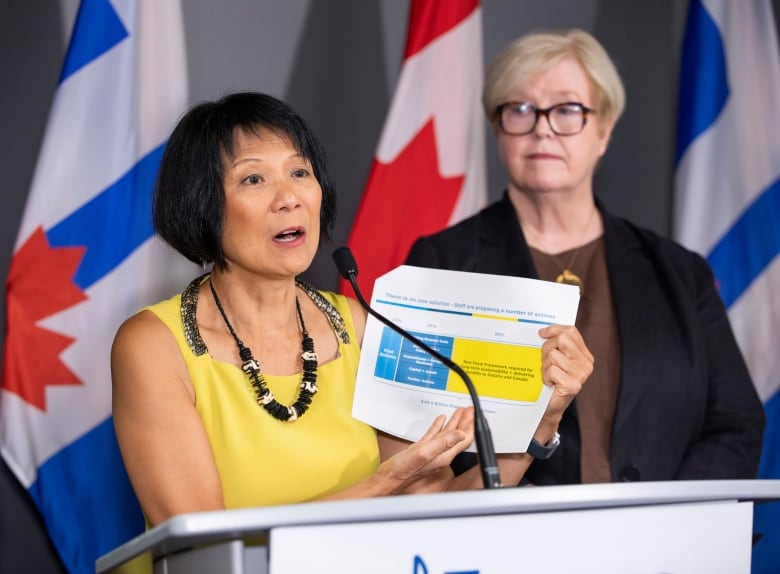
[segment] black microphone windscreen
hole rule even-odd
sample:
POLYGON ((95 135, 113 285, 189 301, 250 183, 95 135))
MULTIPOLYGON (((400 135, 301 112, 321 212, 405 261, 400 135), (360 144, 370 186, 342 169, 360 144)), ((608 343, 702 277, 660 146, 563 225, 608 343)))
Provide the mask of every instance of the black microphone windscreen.
POLYGON ((348 280, 350 279, 350 275, 356 277, 358 273, 357 264, 355 259, 349 247, 343 246, 336 249, 333 253, 333 258, 338 270, 342 277, 348 280))

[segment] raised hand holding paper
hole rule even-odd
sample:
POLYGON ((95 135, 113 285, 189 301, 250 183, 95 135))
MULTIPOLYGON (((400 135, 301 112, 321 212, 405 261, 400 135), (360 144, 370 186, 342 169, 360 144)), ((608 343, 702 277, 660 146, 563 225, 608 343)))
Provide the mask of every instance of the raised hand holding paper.
MULTIPOLYGON (((373 288, 372 307, 462 367, 473 380, 491 429, 496 453, 525 452, 550 398, 552 389, 543 384, 541 373, 541 348, 543 341, 538 334, 539 329, 550 324, 574 324, 580 293, 576 287, 531 279, 401 266, 378 278, 373 288)), ((352 416, 388 433, 409 440, 418 440, 438 414, 449 414, 454 408, 472 404, 461 379, 439 362, 373 318, 369 316, 363 342, 352 416)))

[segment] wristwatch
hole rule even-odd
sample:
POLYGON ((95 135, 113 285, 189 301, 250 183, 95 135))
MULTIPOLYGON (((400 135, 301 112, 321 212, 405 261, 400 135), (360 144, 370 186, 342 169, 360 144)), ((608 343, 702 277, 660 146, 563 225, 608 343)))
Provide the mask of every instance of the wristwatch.
POLYGON ((556 450, 560 444, 560 436, 558 432, 555 432, 553 436, 547 444, 545 445, 540 444, 537 440, 532 439, 527 448, 527 453, 529 454, 538 460, 546 460, 550 458, 556 450))

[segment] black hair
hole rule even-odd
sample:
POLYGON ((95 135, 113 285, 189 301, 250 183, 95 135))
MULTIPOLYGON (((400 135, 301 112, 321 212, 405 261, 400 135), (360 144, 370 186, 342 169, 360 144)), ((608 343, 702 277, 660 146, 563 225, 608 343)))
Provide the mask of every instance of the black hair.
POLYGON ((289 137, 297 152, 310 162, 315 176, 322 190, 320 225, 322 235, 328 238, 335 219, 335 189, 327 170, 324 149, 315 135, 300 116, 287 104, 270 95, 254 92, 241 92, 228 95, 217 101, 199 103, 184 114, 172 132, 163 154, 155 185, 152 212, 155 230, 169 244, 188 259, 200 265, 211 262, 220 269, 227 266, 222 247, 222 236, 225 204, 222 155, 233 156, 234 137, 236 128, 252 133, 266 129, 280 136, 289 137))

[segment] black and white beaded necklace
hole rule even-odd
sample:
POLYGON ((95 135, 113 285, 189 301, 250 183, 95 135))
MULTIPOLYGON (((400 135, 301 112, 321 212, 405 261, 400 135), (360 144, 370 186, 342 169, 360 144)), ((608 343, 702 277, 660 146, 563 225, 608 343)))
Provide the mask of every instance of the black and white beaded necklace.
POLYGON ((296 401, 290 406, 284 406, 276 400, 273 394, 267 386, 258 362, 253 356, 251 349, 244 345, 236 333, 225 312, 211 280, 209 280, 210 288, 216 305, 230 333, 237 345, 242 363, 242 370, 249 378, 256 395, 256 401, 260 405, 275 418, 284 422, 293 422, 303 415, 308 409, 318 389, 316 384, 318 363, 318 358, 314 348, 314 344, 306 329, 298 298, 295 298, 296 309, 302 333, 302 352, 301 357, 303 365, 302 377, 298 396, 296 401))

